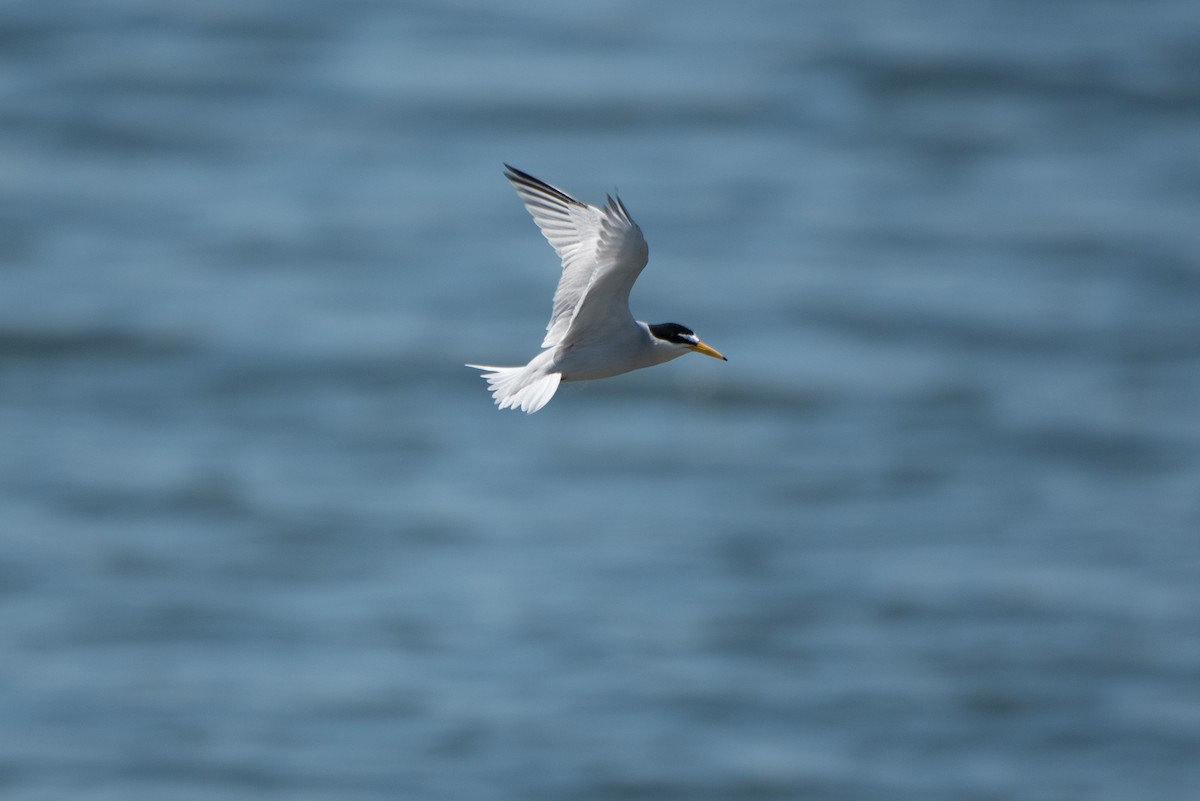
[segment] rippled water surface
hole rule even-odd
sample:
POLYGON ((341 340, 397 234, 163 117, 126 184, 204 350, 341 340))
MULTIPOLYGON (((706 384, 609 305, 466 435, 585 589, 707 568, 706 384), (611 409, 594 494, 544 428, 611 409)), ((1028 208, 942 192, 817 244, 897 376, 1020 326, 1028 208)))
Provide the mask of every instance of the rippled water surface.
POLYGON ((1200 12, 1194 3, 615 3, 121 2, 7 3, 0 14, 0 792, 12 799, 961 799, 1191 799, 1200 787, 1200 411, 1200 12), (633 293, 635 315, 690 325, 731 361, 692 358, 606 381, 569 385, 537 416, 496 411, 468 362, 521 363, 536 352, 559 267, 499 170, 505 160, 595 202, 617 187, 651 243, 651 265, 633 293))

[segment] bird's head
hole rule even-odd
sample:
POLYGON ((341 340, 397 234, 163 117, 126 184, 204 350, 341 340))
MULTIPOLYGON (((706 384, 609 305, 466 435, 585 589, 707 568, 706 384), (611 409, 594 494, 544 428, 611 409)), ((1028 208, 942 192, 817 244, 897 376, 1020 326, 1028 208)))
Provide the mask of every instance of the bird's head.
POLYGON ((701 341, 694 332, 686 327, 676 323, 649 324, 647 327, 658 345, 676 348, 685 351, 692 351, 726 361, 728 360, 719 352, 701 341))

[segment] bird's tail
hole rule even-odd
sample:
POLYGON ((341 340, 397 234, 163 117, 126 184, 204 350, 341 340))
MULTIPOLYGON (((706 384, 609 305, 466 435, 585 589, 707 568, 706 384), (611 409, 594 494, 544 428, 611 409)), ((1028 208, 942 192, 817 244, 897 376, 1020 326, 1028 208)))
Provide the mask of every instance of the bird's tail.
POLYGON ((528 365, 516 367, 499 367, 469 364, 465 366, 485 371, 481 376, 487 380, 496 405, 501 409, 518 408, 530 415, 542 408, 554 395, 561 380, 561 372, 543 373, 533 361, 528 365))

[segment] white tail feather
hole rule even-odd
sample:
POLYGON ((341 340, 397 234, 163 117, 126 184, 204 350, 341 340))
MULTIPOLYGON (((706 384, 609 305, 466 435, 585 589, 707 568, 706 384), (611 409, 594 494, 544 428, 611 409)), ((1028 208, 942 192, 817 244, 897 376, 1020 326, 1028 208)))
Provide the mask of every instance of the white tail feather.
POLYGON ((495 402, 500 409, 518 408, 528 414, 532 414, 542 408, 554 395, 561 380, 561 373, 543 373, 532 364, 516 367, 499 367, 480 365, 465 365, 469 367, 485 371, 481 377, 487 380, 495 402))

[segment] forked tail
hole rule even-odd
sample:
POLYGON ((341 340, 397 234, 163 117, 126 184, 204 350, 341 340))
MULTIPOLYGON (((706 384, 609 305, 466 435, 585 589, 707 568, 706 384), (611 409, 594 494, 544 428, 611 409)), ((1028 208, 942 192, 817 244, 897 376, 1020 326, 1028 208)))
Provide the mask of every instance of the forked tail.
POLYGON ((554 395, 561 380, 561 372, 545 373, 540 371, 532 364, 516 367, 500 367, 468 364, 467 367, 486 371, 481 375, 487 381, 496 404, 500 409, 517 408, 529 414, 539 411, 554 395))

